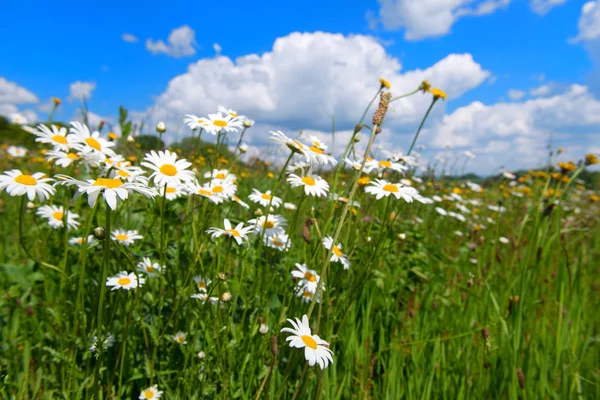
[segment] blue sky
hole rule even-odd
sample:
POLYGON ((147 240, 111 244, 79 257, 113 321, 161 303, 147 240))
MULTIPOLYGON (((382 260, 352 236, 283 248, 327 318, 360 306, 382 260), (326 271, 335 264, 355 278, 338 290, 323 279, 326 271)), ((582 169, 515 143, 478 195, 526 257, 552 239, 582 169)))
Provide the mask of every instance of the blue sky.
MULTIPOLYGON (((571 145, 573 158, 587 148, 600 150, 600 127, 593 115, 584 116, 586 123, 574 123, 567 117, 549 126, 536 124, 547 112, 556 115, 550 100, 554 96, 566 96, 576 111, 592 102, 587 113, 595 113, 600 108, 598 81, 598 34, 593 23, 600 8, 597 1, 584 2, 569 0, 438 0, 325 1, 262 2, 260 8, 249 2, 229 2, 226 7, 217 2, 147 1, 141 8, 138 2, 106 1, 71 3, 56 1, 9 2, 3 5, 0 48, 0 77, 34 95, 37 101, 10 99, 10 92, 0 97, 0 114, 16 110, 35 119, 46 119, 45 106, 52 95, 65 99, 57 118, 67 121, 77 113, 78 101, 68 101, 72 83, 79 81, 94 84, 89 103, 90 110, 105 119, 114 118, 118 105, 122 104, 153 122, 157 118, 180 125, 184 113, 208 114, 217 110, 198 108, 220 104, 233 108, 241 106, 231 94, 220 98, 218 85, 207 90, 202 72, 191 73, 189 67, 203 59, 209 60, 204 70, 229 68, 215 65, 215 42, 223 49, 219 53, 232 61, 231 74, 237 74, 236 58, 256 54, 261 58, 260 70, 268 75, 271 67, 281 76, 282 71, 272 66, 265 55, 274 52, 274 42, 281 38, 288 49, 305 40, 317 41, 322 52, 332 45, 332 63, 363 57, 364 62, 355 66, 367 75, 387 71, 400 82, 404 74, 417 70, 426 71, 452 54, 467 55, 455 63, 448 62, 422 76, 441 82, 451 82, 459 95, 450 98, 435 114, 423 139, 431 149, 443 149, 442 141, 455 142, 457 148, 472 148, 494 156, 480 168, 492 169, 493 163, 521 161, 525 166, 535 163, 535 156, 526 162, 522 157, 501 159, 507 148, 529 146, 539 142, 543 131, 555 126, 558 143, 571 145), (491 129, 487 137, 457 131, 467 120, 479 118, 482 113, 475 101, 486 106, 486 119, 511 118, 511 105, 519 110, 531 108, 530 114, 521 115, 524 124, 496 131, 482 122, 475 122, 471 129, 491 129), (364 54, 343 53, 343 49, 353 47, 343 41, 353 35, 368 38, 364 54), (183 51, 168 50, 170 32, 185 25, 183 51), (370 66, 369 54, 378 47, 382 47, 386 58, 380 66, 370 66), (205 87, 205 95, 212 101, 196 100, 193 94, 194 84, 205 87), (191 83, 181 88, 168 84, 177 77, 188 75, 191 83), (153 53, 146 42, 162 40, 167 47, 153 53), (314 37, 316 31, 344 36, 341 42, 333 36, 314 37), (533 96, 530 90, 547 85, 543 96, 533 96), (136 42, 123 41, 123 33, 135 36, 136 42), (304 39, 289 36, 294 32, 307 33, 304 39), (573 84, 586 89, 585 94, 573 89, 573 84), (182 105, 172 106, 180 93, 182 105), (480 77, 462 85, 474 75, 480 77), (393 62, 399 63, 398 70, 394 71, 393 62)), ((291 126, 324 132, 324 124, 284 104, 282 113, 275 118, 267 105, 248 108, 248 116, 257 120, 257 126, 286 128, 286 116, 291 126)), ((394 143, 405 142, 415 125, 410 118, 389 122, 394 143)), ((299 48, 285 57, 299 54, 297 74, 311 78, 310 60, 299 48)), ((343 100, 333 100, 332 113, 340 113, 340 130, 352 128, 352 117, 344 118, 343 100)), ((352 91, 363 106, 369 99, 368 93, 352 91)), ((423 114, 420 101, 405 107, 415 106, 415 120, 423 114)), ((253 86, 245 77, 241 87, 253 86)), ((257 146, 264 142, 255 134, 257 146)), ((352 77, 352 70, 339 75, 352 77)), ((337 76, 328 70, 330 80, 337 76)), ((308 98, 298 104, 311 104, 308 98)))

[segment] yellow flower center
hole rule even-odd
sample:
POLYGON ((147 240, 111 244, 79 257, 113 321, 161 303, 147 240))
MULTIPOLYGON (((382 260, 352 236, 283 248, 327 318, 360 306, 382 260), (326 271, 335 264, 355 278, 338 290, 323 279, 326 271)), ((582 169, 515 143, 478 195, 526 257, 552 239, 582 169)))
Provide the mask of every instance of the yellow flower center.
POLYGON ((225 179, 226 177, 227 176, 223 173, 220 173, 216 174, 215 178, 218 179, 225 179))
POLYGON ((174 176, 177 174, 177 170, 175 166, 171 164, 165 164, 160 167, 160 172, 165 175, 170 176, 174 176))
POLYGON ((303 176, 301 180, 305 185, 314 186, 316 182, 315 183, 315 179, 309 176, 303 176))
POLYGON ((116 173, 120 176, 125 177, 130 177, 130 174, 127 172, 123 170, 120 170, 116 173))
POLYGON ((112 189, 120 187, 122 185, 122 181, 118 178, 113 178, 115 179, 109 178, 99 178, 94 182, 93 186, 104 186, 107 188, 112 189))
POLYGON ((155 270, 152 265, 147 265, 146 267, 146 271, 150 273, 154 272, 155 270))
POLYGON ((337 246, 333 246, 333 250, 334 254, 338 257, 341 257, 343 254, 339 247, 337 246))
POLYGON ((124 241, 128 240, 128 235, 124 234, 118 234, 115 236, 117 240, 122 241, 124 241))
POLYGON ((271 200, 271 198, 272 196, 266 193, 263 193, 261 196, 261 198, 267 200, 271 200))
POLYGON ((37 184, 37 181, 33 176, 29 175, 24 174, 17 176, 15 179, 16 182, 24 185, 33 186, 37 184))
POLYGON ((115 140, 119 137, 117 135, 111 132, 108 135, 109 138, 113 140, 115 140))
POLYGON ((228 126, 227 121, 223 120, 214 120, 213 123, 216 126, 220 127, 224 127, 228 126))
POLYGON ((316 146, 311 146, 310 149, 312 151, 319 154, 324 154, 324 151, 320 148, 316 146))
POLYGON ((166 192, 167 193, 175 193, 176 191, 176 189, 171 187, 167 187, 166 192))
POLYGON ((235 237, 239 237, 241 236, 239 232, 237 230, 233 229, 230 229, 225 231, 231 235, 231 236, 235 237))
POLYGON ((144 390, 144 395, 145 399, 153 399, 154 397, 154 392, 150 390, 146 390, 145 392, 144 390))
POLYGON ((313 337, 308 335, 304 335, 300 337, 306 345, 307 346, 314 350, 318 349, 317 348, 317 344, 316 341, 312 338, 313 337))
POLYGON ((283 242, 278 239, 278 237, 274 237, 273 240, 273 245, 278 246, 283 246, 284 244, 283 242))
POLYGON ((82 239, 84 238, 77 238, 76 241, 77 243, 82 244, 84 240, 82 239))
POLYGON ((303 294, 304 297, 307 298, 312 298, 313 295, 311 291, 305 290, 303 294))
POLYGON ((268 229, 272 229, 275 225, 275 223, 273 221, 269 220, 265 221, 267 222, 263 222, 262 226, 268 229))
POLYGON ((86 144, 96 150, 100 151, 101 149, 101 144, 95 139, 91 137, 86 139, 85 140, 86 144))
POLYGON ((394 193, 399 191, 397 185, 390 184, 386 184, 383 188, 383 190, 388 192, 392 192, 394 193))
POLYGON ((212 192, 215 193, 222 193, 224 190, 222 186, 216 186, 212 188, 212 192))
POLYGON ((229 112, 229 114, 231 117, 235 118, 239 115, 235 112, 229 112))
POLYGON ((383 160, 379 162, 379 166, 382 167, 391 168, 392 166, 391 162, 386 160, 383 160))
POLYGON ((183 343, 185 340, 186 339, 182 336, 178 336, 177 338, 177 342, 179 343, 183 343))
POLYGON ((118 279, 117 283, 122 286, 128 285, 131 284, 131 279, 128 277, 122 277, 118 279))
POLYGON ((206 287, 206 286, 205 282, 201 281, 199 281, 197 285, 199 289, 205 289, 206 287))
POLYGON ((54 213, 53 212, 52 217, 55 219, 59 221, 62 221, 64 216, 64 213, 60 211, 58 211, 54 213))
POLYGON ((310 282, 316 282, 316 276, 310 272, 306 271, 304 275, 305 279, 310 282))
POLYGON ((73 153, 67 153, 66 157, 70 159, 75 160, 79 159, 79 156, 77 154, 73 153))
POLYGON ((198 192, 198 194, 205 196, 211 197, 212 193, 208 191, 203 189, 199 189, 198 192))
POLYGON ((67 144, 67 141, 65 136, 58 135, 54 135, 52 138, 53 141, 62 144, 67 144))

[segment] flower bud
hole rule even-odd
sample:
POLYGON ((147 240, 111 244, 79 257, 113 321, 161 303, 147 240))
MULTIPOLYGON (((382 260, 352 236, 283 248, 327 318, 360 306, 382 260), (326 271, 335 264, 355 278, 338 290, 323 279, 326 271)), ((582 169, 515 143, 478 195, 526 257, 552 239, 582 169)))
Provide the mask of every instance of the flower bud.
MULTIPOLYGON (((219 280, 220 279, 222 281, 226 281, 227 278, 225 273, 221 272, 217 274, 219 280)), ((231 295, 231 293, 228 294, 231 295)))
POLYGON ((29 209, 30 210, 35 208, 35 204, 33 202, 29 201, 26 206, 28 210, 29 209))
POLYGON ((52 97, 51 99, 53 103, 55 106, 55 107, 59 106, 62 102, 62 100, 61 99, 56 97, 52 97))
POLYGON ((201 351, 197 354, 198 359, 201 360, 205 359, 206 355, 205 352, 201 351))
POLYGON ((250 119, 246 119, 243 121, 243 125, 245 128, 249 128, 253 126, 254 125, 254 121, 250 119))
POLYGON ((244 143, 242 143, 239 148, 240 152, 242 153, 246 153, 248 149, 248 145, 244 143))
POLYGON ((268 325, 262 323, 259 328, 259 332, 264 335, 268 333, 269 329, 268 325))
POLYGON ((93 236, 98 240, 104 240, 106 237, 106 232, 104 227, 96 227, 93 232, 93 236))
POLYGON ((156 127, 156 131, 161 134, 165 132, 166 132, 166 126, 164 122, 162 121, 160 121, 157 125, 156 127))
POLYGON ((254 213, 255 216, 259 217, 263 215, 263 213, 261 209, 257 209, 254 213))

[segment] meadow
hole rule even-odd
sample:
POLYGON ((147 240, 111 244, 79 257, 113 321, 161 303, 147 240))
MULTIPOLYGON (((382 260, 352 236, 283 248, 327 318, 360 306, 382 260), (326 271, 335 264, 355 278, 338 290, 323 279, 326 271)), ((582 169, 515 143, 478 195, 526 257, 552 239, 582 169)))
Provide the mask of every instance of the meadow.
POLYGON ((456 151, 449 160, 425 163, 419 157, 419 136, 431 110, 447 96, 424 80, 411 92, 402 95, 381 78, 349 142, 330 149, 318 138, 291 132, 262 132, 282 154, 281 163, 245 157, 244 135, 255 122, 225 107, 208 116, 182 115, 191 136, 178 145, 161 140, 170 127, 160 122, 149 137, 136 137, 123 109, 117 135, 106 126, 52 122, 32 125, 9 124, 0 157, 0 399, 587 399, 600 398, 599 265, 600 246, 598 176, 586 171, 599 161, 596 154, 581 154, 580 160, 562 160, 561 149, 549 149, 549 164, 528 172, 503 171, 484 180, 470 180, 444 170, 446 165, 465 166, 475 154, 456 151), (405 154, 373 152, 389 109, 401 98, 418 95, 432 98, 405 154))

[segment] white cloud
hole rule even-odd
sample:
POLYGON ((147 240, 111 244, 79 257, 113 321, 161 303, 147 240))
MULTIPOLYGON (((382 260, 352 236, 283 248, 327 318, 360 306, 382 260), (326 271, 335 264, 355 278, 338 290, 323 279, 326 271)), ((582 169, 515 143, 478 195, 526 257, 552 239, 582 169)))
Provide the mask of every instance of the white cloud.
POLYGON ((589 1, 582 6, 581 15, 578 24, 578 35, 570 40, 573 43, 584 41, 588 41, 600 38, 600 1, 589 1))
POLYGON ((87 82, 77 81, 70 84, 70 91, 69 100, 71 101, 76 100, 80 100, 84 99, 88 100, 91 98, 92 92, 96 89, 96 84, 93 82, 87 82))
POLYGON ((146 49, 152 53, 155 54, 163 53, 170 56, 175 57, 189 56, 195 54, 196 51, 194 47, 196 45, 195 34, 194 30, 186 25, 182 26, 172 30, 167 39, 167 44, 162 40, 153 41, 152 39, 147 39, 146 44, 146 49))
POLYGON ((18 85, 14 82, 9 81, 3 77, 0 77, 0 103, 17 104, 21 104, 36 103, 39 101, 36 95, 24 88, 18 85))
MULTIPOLYGON (((421 0, 379 0, 380 7, 379 18, 384 28, 390 30, 397 30, 404 29, 404 38, 408 40, 416 40, 428 37, 442 36, 448 33, 455 22, 463 16, 480 16, 490 14, 501 8, 505 8, 509 4, 510 0, 421 0)), ((373 25, 372 21, 368 24, 373 25)))
MULTIPOLYGON (((311 33, 294 33, 276 40, 271 51, 261 55, 251 54, 233 60, 223 56, 200 60, 189 65, 187 72, 172 79, 164 93, 157 97, 155 104, 149 112, 154 123, 164 119, 172 126, 181 125, 185 113, 211 113, 220 105, 233 108, 259 122, 315 129, 329 129, 333 114, 341 130, 353 127, 379 86, 378 77, 384 77, 392 83, 392 93, 399 94, 413 90, 425 79, 446 91, 450 101, 481 84, 490 75, 468 54, 452 54, 426 69, 411 70, 402 74, 400 61, 386 53, 385 48, 372 37, 359 35, 349 36, 319 32, 311 33)), ((418 122, 431 101, 431 96, 420 93, 412 97, 395 102, 388 115, 387 124, 399 126, 403 124, 418 122)))
POLYGON ((123 41, 130 43, 134 43, 138 42, 138 38, 134 35, 130 33, 123 33, 121 37, 123 41))
MULTIPOLYGON (((600 101, 591 94, 587 87, 573 84, 562 93, 546 98, 537 98, 518 103, 499 103, 491 105, 475 102, 460 108, 445 116, 430 128, 424 137, 424 141, 429 140, 434 147, 440 147, 449 142, 456 147, 474 148, 476 152, 495 153, 494 161, 509 165, 513 168, 534 166, 543 158, 546 151, 545 145, 550 134, 554 134, 565 143, 573 142, 575 136, 581 144, 587 143, 585 135, 589 132, 600 132, 600 101)), ((488 161, 481 161, 479 157, 478 165, 482 171, 489 171, 498 165, 493 165, 488 161)))
POLYGON ((508 97, 512 100, 519 100, 525 97, 526 93, 525 91, 516 89, 510 89, 508 92, 508 97))
POLYGON ((540 15, 544 15, 549 12, 552 8, 563 5, 567 0, 530 0, 530 8, 536 13, 540 15))
POLYGON ((214 43, 213 46, 214 51, 218 54, 220 54, 222 50, 222 48, 218 43, 214 43))

